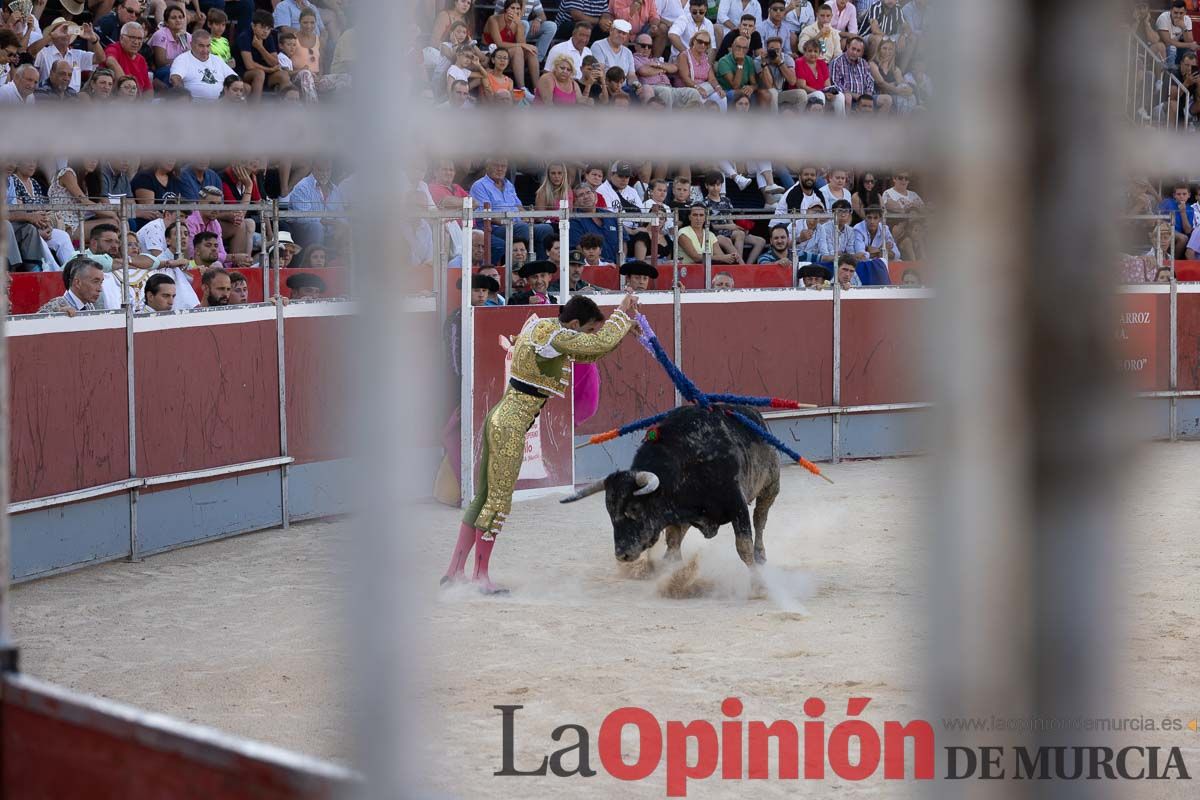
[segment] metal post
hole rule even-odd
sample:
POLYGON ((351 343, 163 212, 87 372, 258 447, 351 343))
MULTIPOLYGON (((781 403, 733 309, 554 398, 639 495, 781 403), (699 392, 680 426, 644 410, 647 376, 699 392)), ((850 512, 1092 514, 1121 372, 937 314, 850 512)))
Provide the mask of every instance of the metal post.
POLYGON ((279 258, 280 250, 278 246, 280 225, 279 206, 278 198, 272 201, 272 216, 276 245, 272 247, 270 253, 274 287, 273 296, 277 298, 281 296, 280 286, 281 282, 279 258))
MULTIPOLYGON (((281 297, 275 297, 274 301, 276 312, 276 335, 278 382, 278 400, 280 451, 280 457, 289 456, 286 402, 286 367, 284 305, 281 297)), ((285 531, 290 528, 289 492, 289 465, 285 463, 280 467, 281 526, 285 531)))
POLYGON ((560 296, 559 300, 561 304, 565 304, 570 298, 572 289, 570 285, 569 250, 565 243, 569 242, 569 205, 566 199, 560 199, 559 204, 559 211, 558 228, 560 244, 559 251, 560 296))
POLYGON ((625 228, 622 218, 622 211, 616 211, 617 221, 618 243, 618 256, 616 265, 618 268, 625 263, 626 259, 625 228))
POLYGON ((437 330, 441 330, 448 313, 448 299, 446 291, 448 270, 446 265, 445 252, 446 227, 440 219, 434 219, 433 251, 433 288, 435 300, 437 330))
POLYGON ((658 255, 661 231, 659 224, 656 222, 651 225, 651 243, 649 255, 649 263, 656 268, 658 263, 658 255))
MULTIPOLYGON (((1177 280, 1173 268, 1171 274, 1169 297, 1169 388, 1174 394, 1178 389, 1178 287, 1177 280)), ((1169 401, 1169 440, 1173 442, 1178 439, 1178 397, 1173 394, 1169 401)))
MULTIPOLYGON (((704 266, 705 280, 704 289, 711 289, 712 279, 712 248, 702 246, 702 250, 704 259, 704 266)), ((711 229, 706 227, 706 233, 711 233, 711 229)))
MULTIPOLYGON (((676 262, 676 279, 673 285, 673 317, 674 339, 674 361, 679 368, 683 370, 682 355, 682 323, 681 300, 681 287, 678 278, 678 262, 676 262)), ((683 398, 677 387, 675 393, 675 403, 677 407, 683 405, 683 398)))
MULTIPOLYGON (((12 569, 10 555, 10 527, 9 514, 0 514, 0 671, 17 671, 17 651, 12 642, 9 620, 10 578, 12 569)), ((9 395, 9 371, 7 347, 6 318, 12 308, 7 308, 5 314, 0 315, 0 421, 0 479, 0 508, 8 509, 10 484, 9 441, 10 400, 9 395)), ((0 192, 0 252, 7 254, 6 227, 7 218, 6 195, 0 192)), ((5 293, 4 303, 8 304, 7 290, 9 275, 5 269, 5 293)))
MULTIPOLYGON (((120 205, 121 211, 120 228, 122 261, 121 300, 125 315, 126 342, 128 453, 129 478, 137 477, 137 458, 134 329, 134 298, 130 297, 129 282, 129 250, 128 246, 129 218, 136 213, 137 204, 123 197, 120 205)), ((135 487, 129 490, 129 561, 134 562, 140 561, 137 531, 137 509, 140 491, 135 487)))
MULTIPOLYGON (((461 441, 461 462, 460 485, 463 504, 469 503, 474 495, 473 402, 473 354, 474 332, 473 309, 471 301, 472 249, 469 245, 462 250, 462 287, 461 291, 462 325, 462 367, 460 395, 461 441)), ((469 233, 473 231, 474 221, 473 198, 463 198, 463 230, 469 233)), ((484 248, 486 254, 490 249, 490 244, 484 248)))
MULTIPOLYGON (((504 266, 510 269, 513 262, 514 228, 514 219, 505 219, 503 223, 505 228, 505 247, 504 266)), ((468 279, 464 273, 464 280, 468 279)))
POLYGON ((267 251, 265 247, 260 253, 259 260, 262 282, 263 298, 263 302, 270 300, 270 274, 267 251))
MULTIPOLYGON (((491 265, 491 245, 493 222, 489 216, 483 220, 483 229, 485 244, 483 262, 479 266, 487 266, 491 265)), ((491 212, 491 203, 485 202, 482 209, 485 212, 491 212)), ((465 257, 463 263, 465 268, 467 262, 465 257)), ((469 274, 464 268, 464 270, 464 275, 469 274)), ((469 240, 468 245, 473 244, 469 240)))
MULTIPOLYGON (((842 292, 835 267, 833 278, 832 365, 832 404, 836 410, 841 407, 841 298, 842 292)), ((831 417, 831 457, 833 463, 840 463, 841 452, 840 435, 840 414, 835 410, 831 417)))

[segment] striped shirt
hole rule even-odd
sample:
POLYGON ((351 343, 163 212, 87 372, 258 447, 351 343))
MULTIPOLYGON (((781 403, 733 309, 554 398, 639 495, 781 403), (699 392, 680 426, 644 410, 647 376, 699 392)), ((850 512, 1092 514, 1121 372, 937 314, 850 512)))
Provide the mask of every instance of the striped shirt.
POLYGON ((844 93, 856 95, 869 95, 874 96, 876 92, 874 81, 870 73, 866 59, 860 58, 853 63, 844 53, 833 60, 830 66, 831 79, 838 89, 844 93))
POLYGON ((864 20, 863 29, 868 31, 870 21, 874 20, 884 35, 889 36, 895 36, 900 33, 901 23, 901 10, 897 4, 889 8, 880 0, 870 7, 864 20))
POLYGON ((555 20, 560 29, 565 25, 573 25, 574 21, 571 15, 571 10, 577 10, 589 16, 598 17, 609 10, 608 0, 562 0, 555 20))

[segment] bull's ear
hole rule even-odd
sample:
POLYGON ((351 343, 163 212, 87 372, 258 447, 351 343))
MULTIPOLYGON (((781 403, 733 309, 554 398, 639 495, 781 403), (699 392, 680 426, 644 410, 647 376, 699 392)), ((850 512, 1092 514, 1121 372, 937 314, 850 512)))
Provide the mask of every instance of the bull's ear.
POLYGON ((574 502, 604 490, 607 478, 605 478, 583 487, 571 494, 561 499, 560 502, 564 504, 574 502))

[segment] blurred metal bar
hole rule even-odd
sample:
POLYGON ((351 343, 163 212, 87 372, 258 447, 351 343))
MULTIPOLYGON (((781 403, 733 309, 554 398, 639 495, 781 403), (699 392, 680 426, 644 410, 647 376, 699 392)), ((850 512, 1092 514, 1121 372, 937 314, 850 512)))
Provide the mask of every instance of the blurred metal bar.
MULTIPOLYGON (((0 671, 8 671, 17 669, 17 652, 11 636, 9 607, 11 566, 10 547, 10 522, 8 514, 0 514, 0 671)), ((9 448, 10 432, 10 406, 6 319, 0 319, 0 508, 7 508, 10 489, 10 453, 9 448)), ((0 192, 0 253, 3 253, 5 277, 3 299, 6 317, 9 309, 7 247, 7 205, 5 192, 0 192)))
MULTIPOLYGON (((471 501, 474 495, 474 447, 473 387, 474 365, 473 361, 474 329, 473 308, 471 304, 471 276, 473 272, 473 250, 469 237, 473 235, 474 223, 474 199, 466 196, 463 200, 462 218, 465 242, 461 254, 461 285, 460 289, 461 327, 461 382, 460 405, 461 431, 461 461, 460 484, 463 505, 471 501)), ((490 253, 491 247, 490 235, 484 235, 484 254, 490 253)), ((485 254, 484 265, 489 263, 485 254)))
MULTIPOLYGON (((121 217, 119 226, 121 238, 121 301, 125 316, 127 386, 128 466, 130 478, 137 478, 137 447, 135 369, 135 340, 133 323, 136 298, 131 296, 129 281, 129 262, 130 254, 128 244, 129 220, 137 211, 137 205, 128 198, 122 198, 119 206, 121 217)), ((130 488, 128 497, 129 531, 129 561, 140 561, 137 526, 139 490, 136 485, 130 488)))
POLYGON ((50 151, 64 158, 105 156, 113 159, 126 157, 146 162, 163 157, 185 162, 192 158, 239 158, 262 150, 267 142, 273 157, 311 157, 315 153, 345 152, 337 143, 350 140, 354 123, 344 107, 330 105, 289 108, 284 104, 269 103, 241 108, 203 104, 172 104, 166 113, 162 104, 142 104, 38 106, 31 110, 0 114, 0 136, 7 159, 40 158, 50 151), (98 142, 95 131, 154 131, 154 136, 107 136, 98 142))
MULTIPOLYGON (((1110 262, 1109 226, 1096 226, 1094 220, 1116 218, 1117 134, 1112 125, 1099 125, 1080 138, 1077 120, 1116 109, 1119 59, 1078 60, 1074 52, 1120 53, 1115 2, 965 0, 944 5, 946 26, 935 49, 945 90, 934 145, 943 156, 945 245, 940 262, 955 266, 942 272, 933 337, 932 377, 940 391, 934 537, 930 570, 933 656, 930 684, 933 718, 996 714, 1060 719, 1102 715, 1115 705, 1108 676, 1119 626, 1111 605, 1116 589, 1113 508, 1118 452, 1112 341, 1113 286, 1091 272, 1091 265, 1110 262), (1071 262, 1046 269, 1038 256, 1061 240, 1081 243, 1071 262), (1022 74, 1038 75, 1043 83, 1036 92, 1019 91, 1022 74), (979 30, 1010 48, 979 47, 979 30), (1009 203, 978 190, 995 186, 1009 203), (1061 297, 1071 296, 1071 314, 1063 314, 1061 297), (1039 284, 1036 294, 1019 288, 1029 280, 1039 284)), ((936 784, 940 797, 1063 799, 1112 796, 1105 783, 981 782, 968 787, 936 784)), ((1026 745, 1093 745, 1085 731, 1040 731, 1019 742, 1026 745)), ((1016 743, 1013 732, 992 732, 985 743, 952 733, 938 744, 1009 745, 1016 743)))

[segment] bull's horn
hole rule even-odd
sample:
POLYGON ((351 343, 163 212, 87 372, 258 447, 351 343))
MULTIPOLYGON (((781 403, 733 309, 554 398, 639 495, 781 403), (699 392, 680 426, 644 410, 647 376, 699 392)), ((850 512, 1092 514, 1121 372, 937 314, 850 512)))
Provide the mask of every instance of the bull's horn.
POLYGON ((606 480, 602 479, 582 488, 570 495, 561 499, 559 503, 567 503, 574 502, 604 490, 606 480))
POLYGON ((646 471, 638 471, 634 475, 639 487, 633 494, 636 496, 642 496, 650 494, 656 491, 659 486, 659 478, 655 473, 646 471))

